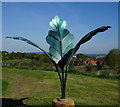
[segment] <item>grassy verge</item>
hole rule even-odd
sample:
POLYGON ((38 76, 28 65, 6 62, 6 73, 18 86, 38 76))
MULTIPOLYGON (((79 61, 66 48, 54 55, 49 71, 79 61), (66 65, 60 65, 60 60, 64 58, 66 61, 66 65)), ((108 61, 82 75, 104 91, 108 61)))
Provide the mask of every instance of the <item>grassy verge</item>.
POLYGON ((8 82, 4 80, 2 80, 2 93, 4 93, 8 87, 8 82))
POLYGON ((0 80, 0 96, 2 96, 2 93, 3 95, 6 90, 8 86, 8 82, 4 80, 0 80))
MULTIPOLYGON (((94 77, 98 78, 111 79, 120 80, 120 75, 109 75, 108 72, 112 69, 106 69, 108 70, 104 70, 101 72, 105 72, 105 73, 97 75, 98 74, 90 72, 86 72, 75 70, 74 70, 68 71, 70 72, 68 73, 81 75, 94 77)), ((22 69, 35 70, 49 71, 55 71, 55 69, 51 68, 44 68, 30 67, 5 67, 3 68, 10 69, 12 68, 17 69, 22 69)), ((114 69, 116 69, 115 67, 114 69)))
MULTIPOLYGON (((30 98, 23 101, 27 105, 51 105, 52 100, 56 98, 60 98, 61 97, 60 88, 59 78, 58 77, 57 72, 43 71, 38 70, 22 69, 13 69, 3 68, 3 79, 9 83, 8 87, 3 96, 5 98, 15 98, 19 99, 27 97, 30 98)), ((73 99, 74 100, 76 105, 114 105, 118 104, 118 81, 116 80, 103 79, 86 76, 75 74, 69 74, 68 77, 66 91, 66 96, 73 99)))

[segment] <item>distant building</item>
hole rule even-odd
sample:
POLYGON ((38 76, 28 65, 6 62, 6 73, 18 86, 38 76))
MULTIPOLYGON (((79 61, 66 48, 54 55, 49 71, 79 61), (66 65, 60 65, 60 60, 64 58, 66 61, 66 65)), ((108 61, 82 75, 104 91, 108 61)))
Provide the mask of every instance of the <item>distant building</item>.
POLYGON ((84 60, 83 63, 87 65, 92 64, 93 65, 97 65, 97 60, 93 61, 94 60, 84 60))
POLYGON ((89 64, 96 65, 97 65, 97 60, 93 61, 88 61, 91 63, 89 64))

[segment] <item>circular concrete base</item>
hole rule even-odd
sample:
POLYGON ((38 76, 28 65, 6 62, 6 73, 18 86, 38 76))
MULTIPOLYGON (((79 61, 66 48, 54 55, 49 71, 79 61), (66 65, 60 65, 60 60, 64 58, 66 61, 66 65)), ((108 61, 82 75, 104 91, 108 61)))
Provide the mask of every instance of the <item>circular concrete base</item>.
POLYGON ((55 99, 52 101, 53 107, 75 107, 74 101, 72 99, 66 98, 64 99, 55 99))

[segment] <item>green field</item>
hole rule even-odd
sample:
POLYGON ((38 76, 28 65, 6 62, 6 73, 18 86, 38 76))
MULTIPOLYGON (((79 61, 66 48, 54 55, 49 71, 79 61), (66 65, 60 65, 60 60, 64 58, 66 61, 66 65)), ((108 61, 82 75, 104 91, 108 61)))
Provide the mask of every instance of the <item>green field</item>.
POLYGON ((14 62, 18 63, 22 62, 23 63, 30 63, 31 61, 31 59, 15 59, 13 60, 5 60, 9 63, 14 63, 14 62))
MULTIPOLYGON (((24 104, 29 105, 51 105, 52 100, 56 98, 61 98, 60 85, 57 73, 56 72, 44 71, 35 70, 23 69, 13 69, 3 68, 3 74, 2 72, 3 78, 3 96, 1 97, 5 98, 20 99, 25 98, 29 98, 24 100, 23 99, 24 104)), ((76 105, 117 105, 118 103, 118 81, 116 80, 103 79, 91 77, 75 74, 68 74, 67 86, 66 91, 66 96, 73 99, 74 100, 76 105)))

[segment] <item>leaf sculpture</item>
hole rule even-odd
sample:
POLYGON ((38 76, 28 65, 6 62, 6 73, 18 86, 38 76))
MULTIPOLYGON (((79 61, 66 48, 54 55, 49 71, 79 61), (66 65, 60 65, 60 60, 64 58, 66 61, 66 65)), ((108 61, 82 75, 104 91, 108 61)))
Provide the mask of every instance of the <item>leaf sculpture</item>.
POLYGON ((7 38, 16 39, 17 40, 21 40, 37 48, 44 52, 48 57, 50 57, 48 53, 46 52, 41 48, 37 45, 31 41, 25 38, 21 37, 5 37, 7 38))
POLYGON ((80 45, 81 45, 88 41, 95 35, 100 32, 103 32, 109 28, 111 28, 111 26, 103 26, 101 27, 96 29, 92 31, 87 34, 77 43, 75 47, 68 51, 64 56, 59 62, 58 64, 61 68, 65 68, 63 67, 68 63, 66 62, 70 62, 70 60, 77 51, 79 49, 80 45))
POLYGON ((47 43, 50 45, 49 49, 49 53, 48 53, 41 48, 37 45, 31 41, 22 37, 5 37, 8 38, 15 39, 24 41, 25 42, 39 49, 45 53, 51 60, 55 66, 58 73, 61 85, 61 93, 62 97, 60 98, 65 98, 65 94, 66 82, 68 72, 70 61, 74 54, 76 53, 80 46, 81 45, 88 41, 95 35, 100 32, 104 32, 105 31, 109 28, 111 28, 111 26, 103 26, 92 31, 85 35, 76 45, 77 46, 73 46, 72 42, 73 38, 73 36, 66 28, 66 21, 65 21, 61 19, 57 16, 55 16, 55 17, 50 23, 51 29, 53 29, 49 31, 47 36, 46 39, 47 43), (66 64, 66 69, 64 72, 64 68, 66 64), (61 69, 62 72, 60 72, 61 69), (59 69, 60 67, 60 70, 59 69))
POLYGON ((50 45, 49 52, 49 53, 54 61, 58 64, 58 63, 69 50, 73 48, 72 39, 73 41, 73 36, 66 28, 66 21, 65 21, 61 19, 57 16, 50 22, 50 25, 52 29, 53 30, 50 30, 47 37, 46 38, 47 43, 50 45))

